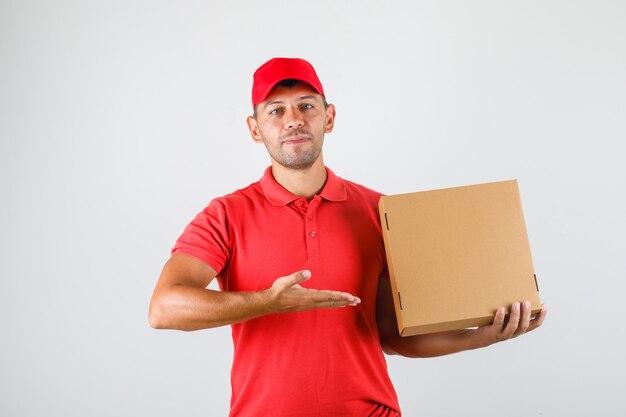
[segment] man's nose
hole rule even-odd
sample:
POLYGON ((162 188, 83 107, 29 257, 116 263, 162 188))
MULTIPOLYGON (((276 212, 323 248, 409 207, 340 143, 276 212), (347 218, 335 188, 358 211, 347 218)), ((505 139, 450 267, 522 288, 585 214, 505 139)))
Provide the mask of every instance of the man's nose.
POLYGON ((290 129, 299 128, 303 126, 304 122, 301 113, 297 109, 290 106, 287 108, 285 118, 285 128, 290 129))

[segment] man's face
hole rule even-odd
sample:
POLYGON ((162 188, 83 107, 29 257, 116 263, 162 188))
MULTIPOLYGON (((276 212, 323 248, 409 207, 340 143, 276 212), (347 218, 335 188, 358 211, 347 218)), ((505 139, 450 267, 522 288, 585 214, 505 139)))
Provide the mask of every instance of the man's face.
POLYGON ((325 133, 331 132, 334 124, 335 109, 333 105, 328 105, 325 109, 323 97, 319 94, 306 83, 298 83, 291 87, 278 86, 273 89, 264 101, 257 106, 256 117, 248 117, 247 122, 253 139, 258 143, 264 143, 273 161, 285 167, 293 169, 308 169, 320 158, 325 133))

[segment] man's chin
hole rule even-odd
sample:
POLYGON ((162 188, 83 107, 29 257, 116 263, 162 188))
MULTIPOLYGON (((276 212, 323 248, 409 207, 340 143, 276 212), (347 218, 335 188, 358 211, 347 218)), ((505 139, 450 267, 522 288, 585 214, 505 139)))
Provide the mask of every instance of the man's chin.
POLYGON ((280 165, 288 169, 295 170, 305 170, 309 169, 314 165, 314 161, 312 162, 284 163, 278 162, 280 165))
POLYGON ((317 155, 315 158, 311 157, 306 157, 289 159, 285 158, 277 159, 273 158, 274 161, 285 168, 293 170, 305 170, 309 169, 314 166, 318 159, 319 159, 320 155, 317 155))

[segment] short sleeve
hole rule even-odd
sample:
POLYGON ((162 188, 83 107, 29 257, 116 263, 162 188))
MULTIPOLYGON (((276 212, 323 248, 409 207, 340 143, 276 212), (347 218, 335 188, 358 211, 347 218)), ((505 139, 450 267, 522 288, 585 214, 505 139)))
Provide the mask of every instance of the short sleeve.
POLYGON ((196 258, 208 264, 219 274, 223 269, 227 263, 230 255, 230 244, 229 239, 226 208, 223 203, 217 199, 210 202, 208 206, 195 217, 186 227, 181 235, 176 242, 171 252, 173 254, 182 253, 196 258))

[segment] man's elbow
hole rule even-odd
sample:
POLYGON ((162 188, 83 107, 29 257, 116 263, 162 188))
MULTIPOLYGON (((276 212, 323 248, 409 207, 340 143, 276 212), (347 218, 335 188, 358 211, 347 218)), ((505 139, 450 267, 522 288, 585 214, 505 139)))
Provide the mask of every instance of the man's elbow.
POLYGON ((393 338, 385 337, 381 337, 380 340, 380 344, 383 352, 387 355, 399 355, 399 354, 396 349, 392 346, 393 344, 392 342, 393 338))
POLYGON ((155 329, 170 329, 168 322, 166 313, 161 305, 157 301, 153 300, 150 305, 149 310, 148 320, 151 327, 155 329))
POLYGON ((381 339, 380 342, 381 347, 384 353, 388 355, 395 355, 410 358, 420 358, 424 357, 424 356, 417 346, 409 342, 409 338, 403 338, 398 336, 396 337, 392 337, 385 339, 381 339))
POLYGON ((398 353, 389 346, 381 343, 381 347, 383 352, 387 355, 398 355, 398 353))

